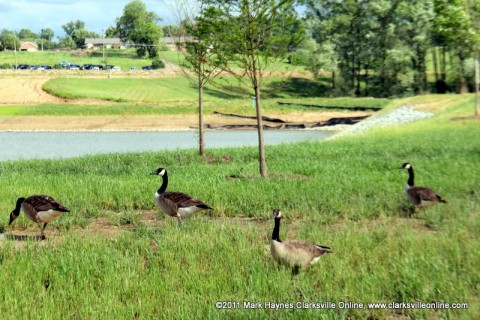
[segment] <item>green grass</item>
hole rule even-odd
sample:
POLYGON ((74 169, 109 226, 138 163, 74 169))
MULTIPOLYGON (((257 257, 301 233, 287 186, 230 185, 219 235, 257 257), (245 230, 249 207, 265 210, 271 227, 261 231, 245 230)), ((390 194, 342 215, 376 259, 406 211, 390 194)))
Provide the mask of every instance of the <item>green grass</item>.
MULTIPOLYGON (((55 51, 19 52, 9 51, 0 51, 0 65, 7 64, 13 65, 17 64, 40 65, 54 65, 64 61, 80 65, 87 64, 99 64, 103 65, 107 64, 119 66, 124 70, 129 70, 130 67, 134 66, 138 69, 146 65, 151 65, 152 59, 146 57, 138 57, 134 49, 105 49, 105 56, 101 49, 97 50, 83 51, 82 50, 62 51, 57 52, 55 51)), ((184 55, 176 51, 159 51, 157 56, 161 59, 174 64, 180 64, 184 59, 184 55)), ((293 66, 282 62, 274 66, 276 71, 284 73, 301 72, 306 72, 303 66, 293 66)))
MULTIPOLYGON (((172 78, 128 79, 55 78, 44 84, 44 89, 54 95, 70 99, 93 98, 106 101, 97 104, 87 103, 63 104, 50 103, 31 105, 1 106, 0 111, 0 116, 90 116, 123 115, 194 114, 198 112, 198 92, 185 78, 179 77, 172 78)), ((266 86, 262 101, 262 105, 267 116, 270 112, 280 113, 299 112, 306 111, 320 112, 322 109, 310 108, 300 105, 305 104, 328 106, 357 107, 357 106, 383 108, 391 105, 395 100, 366 98, 318 98, 306 97, 304 92, 313 92, 316 86, 314 82, 306 79, 295 81, 278 78, 272 78, 270 84, 266 86), (292 105, 279 105, 278 101, 292 103, 292 105)), ((210 114, 215 111, 240 114, 255 115, 255 110, 252 106, 252 100, 247 88, 241 86, 231 79, 222 79, 215 85, 206 86, 204 93, 204 114, 210 114)))
MULTIPOLYGON (((13 65, 17 64, 40 65, 46 64, 51 66, 58 64, 62 61, 66 61, 72 63, 80 65, 87 64, 103 64, 118 65, 124 70, 128 70, 131 66, 135 66, 140 69, 143 65, 151 65, 151 59, 145 58, 138 58, 133 49, 122 50, 110 49, 105 49, 105 61, 102 50, 98 50, 90 53, 79 51, 64 51, 60 52, 50 51, 26 52, 20 52, 6 51, 0 52, 0 64, 4 64, 7 63, 13 65)), ((166 57, 173 57, 172 53, 166 53, 166 57)))
MULTIPOLYGON (((434 118, 407 125, 374 130, 362 136, 338 139, 319 143, 314 142, 267 147, 267 155, 270 177, 266 179, 259 178, 256 148, 208 150, 209 154, 219 159, 224 153, 231 157, 231 162, 207 164, 193 150, 92 156, 72 159, 0 162, 0 205, 6 219, 17 197, 38 193, 50 194, 71 209, 71 213, 61 217, 47 227, 47 242, 4 240, 0 245, 0 313, 4 319, 29 318, 146 318, 199 318, 354 319, 403 317, 413 319, 478 319, 480 315, 478 290, 480 281, 478 248, 480 244, 480 173, 478 168, 480 144, 478 120, 451 121, 452 116, 471 114, 472 97, 438 96, 434 118), (285 216, 281 231, 281 238, 297 238, 331 246, 335 252, 292 281, 288 269, 278 268, 266 249, 273 225, 270 216, 273 207, 281 208, 285 216), (402 310, 344 309, 250 310, 238 309, 216 310, 215 301, 286 302, 416 302, 468 302, 469 310, 406 309, 402 310), (145 220, 145 215, 155 209, 153 194, 160 184, 159 178, 148 174, 159 165, 168 168, 170 175, 169 190, 182 191, 196 196, 216 208, 209 216, 191 218, 179 229, 175 220, 159 213, 153 226, 145 220), (408 219, 408 203, 402 190, 408 175, 397 168, 407 160, 414 165, 417 184, 430 186, 447 199, 448 204, 435 206, 408 219), (121 228, 125 230, 121 236, 108 236, 88 229, 97 217, 108 217, 111 225, 105 229, 121 228), (240 175, 240 179, 228 179, 231 174, 240 175), (254 217, 254 220, 242 220, 237 217, 254 217)), ((22 216, 8 230, 35 226, 22 216)), ((416 100, 433 101, 433 95, 416 100)), ((398 104, 415 100, 393 101, 398 104)))

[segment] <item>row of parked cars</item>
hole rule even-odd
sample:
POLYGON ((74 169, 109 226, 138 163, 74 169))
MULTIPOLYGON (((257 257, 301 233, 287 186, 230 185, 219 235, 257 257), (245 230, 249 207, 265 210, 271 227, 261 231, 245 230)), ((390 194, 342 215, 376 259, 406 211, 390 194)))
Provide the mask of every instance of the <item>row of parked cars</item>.
POLYGON ((29 70, 48 70, 53 68, 49 65, 34 65, 20 64, 15 68, 15 66, 12 66, 14 69, 29 70))
MULTIPOLYGON (((80 65, 63 61, 59 64, 63 69, 74 70, 103 70, 122 71, 120 66, 109 65, 87 64, 80 65)), ((53 68, 52 66, 48 65, 36 65, 20 64, 16 67, 12 66, 13 69, 26 70, 49 70, 53 68)), ((141 70, 154 70, 155 68, 151 66, 143 66, 141 70)), ((130 67, 131 72, 138 69, 135 67, 130 67)))

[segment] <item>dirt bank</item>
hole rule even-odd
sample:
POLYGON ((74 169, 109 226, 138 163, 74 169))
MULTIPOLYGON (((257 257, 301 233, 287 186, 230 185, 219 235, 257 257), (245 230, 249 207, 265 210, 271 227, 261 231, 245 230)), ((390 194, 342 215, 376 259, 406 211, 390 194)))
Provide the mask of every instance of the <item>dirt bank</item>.
POLYGON ((34 77, 5 77, 0 79, 0 105, 25 104, 48 103, 56 103, 63 102, 64 100, 49 94, 42 90, 42 85, 51 78, 44 76, 36 76, 34 77))
MULTIPOLYGON (((86 116, 82 117, 72 116, 15 116, 3 118, 0 117, 0 131, 100 131, 104 130, 115 131, 129 130, 136 131, 171 130, 181 130, 198 128, 198 115, 150 115, 148 116, 86 116)), ((304 123, 325 121, 333 117, 337 117, 368 114, 357 112, 353 113, 349 112, 299 113, 295 112, 290 114, 269 114, 269 116, 280 118, 288 122, 304 123)), ((232 125, 243 125, 256 124, 255 120, 231 118, 223 116, 210 114, 205 116, 205 123, 213 126, 232 125)))

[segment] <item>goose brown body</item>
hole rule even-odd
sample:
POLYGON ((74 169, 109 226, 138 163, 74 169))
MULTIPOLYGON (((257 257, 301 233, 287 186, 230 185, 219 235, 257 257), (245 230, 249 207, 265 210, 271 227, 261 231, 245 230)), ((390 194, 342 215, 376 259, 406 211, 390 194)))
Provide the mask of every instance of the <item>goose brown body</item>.
POLYGON ((9 225, 20 215, 20 210, 23 211, 26 217, 37 224, 40 229, 42 239, 45 238, 44 234, 44 230, 47 224, 49 223, 65 212, 69 212, 69 209, 65 207, 49 195, 33 195, 26 198, 21 198, 17 199, 16 206, 14 210, 10 214, 10 218, 9 225), (41 223, 45 223, 42 228, 41 223))
POLYGON ((318 262, 321 256, 327 253, 332 253, 330 247, 319 245, 315 245, 304 241, 296 240, 289 240, 281 241, 279 235, 281 212, 279 209, 274 209, 273 214, 275 224, 270 245, 271 253, 273 257, 278 263, 291 267, 293 275, 298 274, 300 268, 305 269, 318 262))
POLYGON ((156 203, 161 210, 172 217, 177 217, 180 223, 182 218, 187 218, 200 211, 208 209, 213 209, 202 201, 184 193, 178 192, 165 192, 168 185, 168 175, 166 169, 160 168, 151 173, 162 177, 162 184, 155 194, 154 198, 156 203))
POLYGON ((407 170, 409 174, 409 178, 405 186, 405 190, 407 197, 414 205, 416 209, 438 203, 446 203, 447 201, 434 191, 428 187, 416 186, 414 184, 414 175, 413 166, 409 163, 404 163, 401 168, 407 170))

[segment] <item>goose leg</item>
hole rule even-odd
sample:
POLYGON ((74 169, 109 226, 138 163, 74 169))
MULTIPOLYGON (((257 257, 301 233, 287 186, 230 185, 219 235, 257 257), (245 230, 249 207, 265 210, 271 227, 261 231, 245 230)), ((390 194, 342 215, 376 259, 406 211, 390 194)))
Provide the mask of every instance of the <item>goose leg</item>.
POLYGON ((39 227, 40 231, 40 239, 43 240, 45 239, 44 231, 47 224, 48 223, 44 223, 43 228, 41 227, 40 223, 37 223, 39 227))
POLYGON ((300 267, 296 265, 292 268, 292 278, 300 273, 299 272, 300 267))
POLYGON ((178 220, 178 224, 180 228, 182 225, 182 219, 180 215, 177 215, 178 220))

